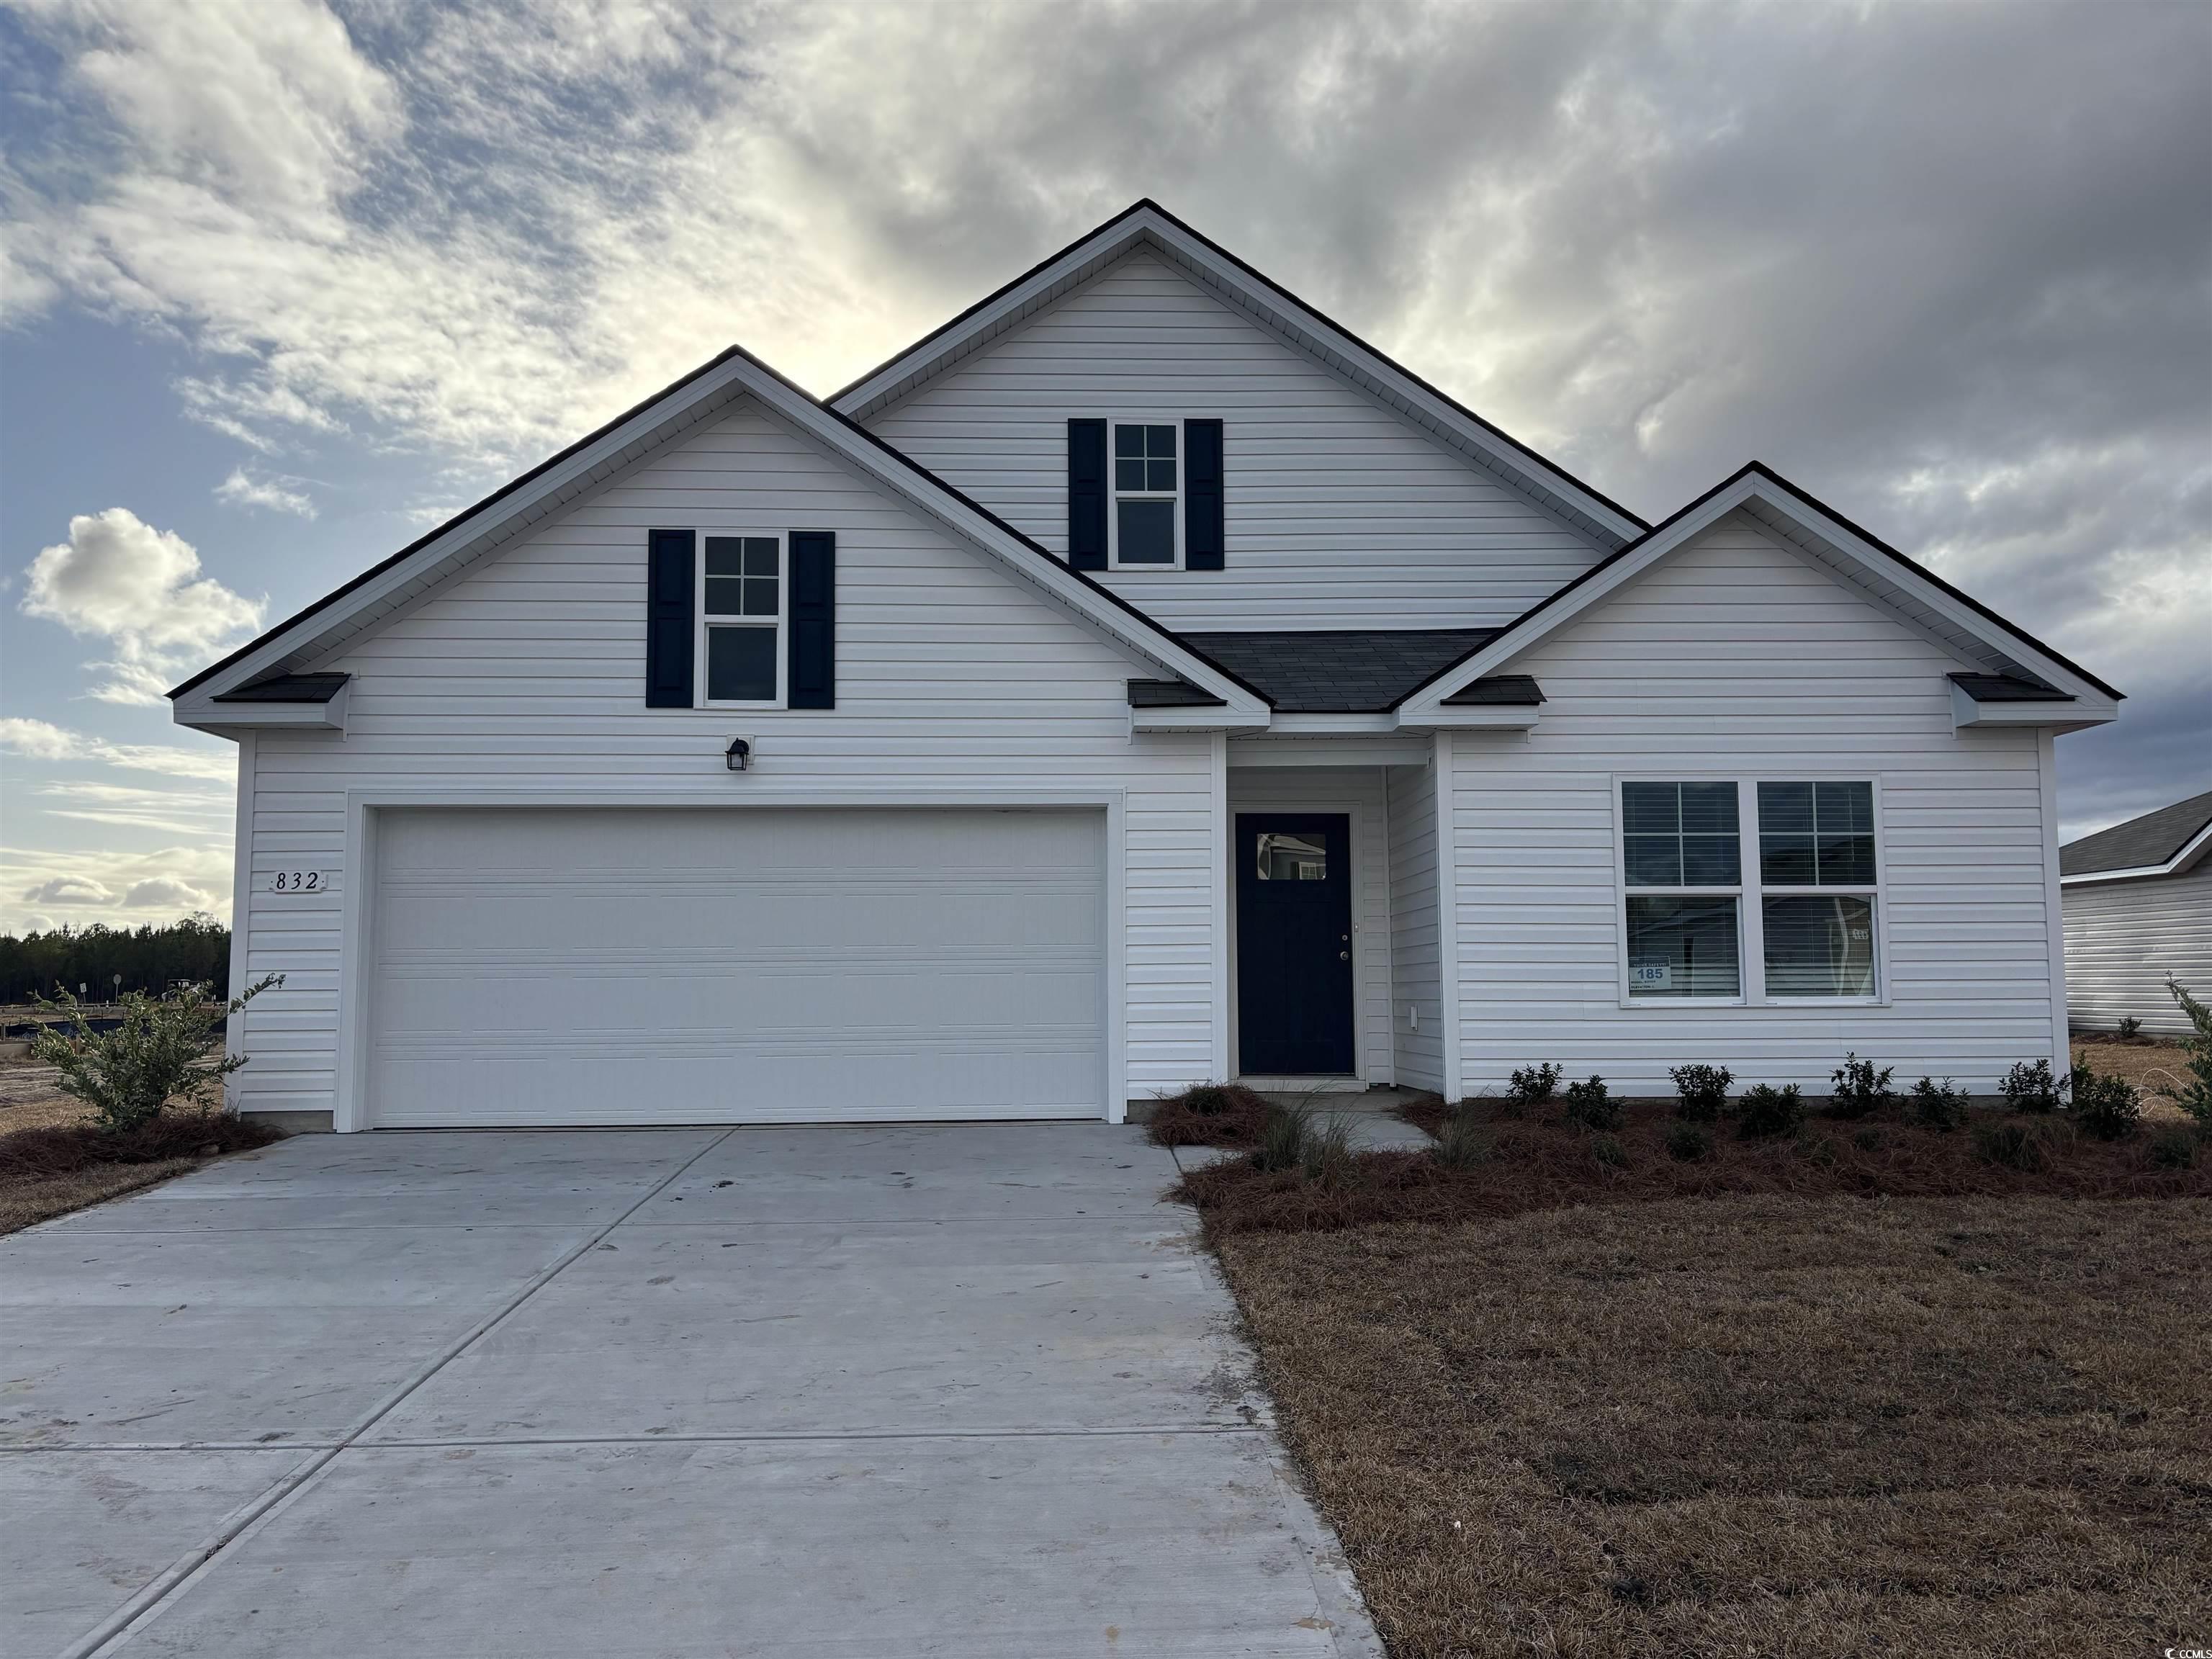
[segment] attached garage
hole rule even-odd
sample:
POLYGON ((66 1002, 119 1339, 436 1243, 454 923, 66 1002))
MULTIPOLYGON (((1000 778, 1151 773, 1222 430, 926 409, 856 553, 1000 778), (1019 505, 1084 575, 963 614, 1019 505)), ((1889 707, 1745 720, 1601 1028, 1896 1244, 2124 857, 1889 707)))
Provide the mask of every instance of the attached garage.
POLYGON ((1104 812, 1015 808, 564 807, 383 808, 374 813, 374 883, 368 896, 362 1107, 369 1127, 580 1126, 1106 1116, 1109 1092, 1104 812))

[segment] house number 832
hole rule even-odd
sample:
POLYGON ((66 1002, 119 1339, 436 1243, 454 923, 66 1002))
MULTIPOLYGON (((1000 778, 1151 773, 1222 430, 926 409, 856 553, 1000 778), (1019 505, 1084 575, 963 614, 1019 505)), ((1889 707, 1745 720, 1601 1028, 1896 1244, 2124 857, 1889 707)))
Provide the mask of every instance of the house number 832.
POLYGON ((272 876, 271 890, 278 892, 310 892, 321 890, 322 877, 319 872, 280 872, 272 876))

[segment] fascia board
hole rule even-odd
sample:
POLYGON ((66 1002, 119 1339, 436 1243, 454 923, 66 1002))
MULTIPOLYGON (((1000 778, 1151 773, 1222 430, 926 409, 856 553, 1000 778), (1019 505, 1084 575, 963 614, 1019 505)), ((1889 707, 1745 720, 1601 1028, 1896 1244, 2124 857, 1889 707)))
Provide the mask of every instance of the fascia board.
POLYGON ((282 728, 345 730, 350 685, 346 685, 325 702, 216 702, 211 697, 197 692, 172 704, 173 723, 219 734, 227 730, 282 728))
POLYGON ((412 598, 416 587, 438 579, 447 564, 477 544, 495 545, 543 514, 543 509, 635 445, 690 424, 703 412, 729 400, 733 387, 748 385, 750 366, 742 356, 734 356, 534 478, 527 486, 501 501, 493 514, 465 520, 308 618, 300 630, 280 628, 249 654, 210 677, 176 704, 179 725, 186 702, 232 690, 315 649, 367 613, 396 608, 412 598))
POLYGON ((1220 708, 1130 709, 1131 733, 1221 731, 1245 733, 1266 731, 1281 718, 1265 709, 1241 712, 1220 708))
POLYGON ((2161 865, 2104 871, 2088 872, 2061 876, 2061 886, 2171 876, 2188 871, 2212 846, 2212 823, 2205 825, 2169 860, 2161 865))
POLYGON ((2061 733, 2110 723, 2118 716, 2118 706, 2106 697, 2075 696, 2072 700, 2042 702, 2010 701, 1979 701, 1954 682, 1948 682, 1955 729, 2006 727, 2047 727, 2061 733))
POLYGON ((1517 655, 1573 618, 1633 580, 1674 549, 1736 509, 1756 491, 1756 478, 1747 477, 1717 493, 1701 506, 1590 574, 1555 605, 1539 609, 1405 701, 1398 713, 1408 725, 1432 726, 1443 710, 1443 702, 1517 655))
POLYGON ((849 461, 875 483, 969 544, 991 556, 1010 573, 1092 626, 1125 650, 1172 678, 1182 678, 1223 700, 1224 708, 1213 713, 1266 719, 1268 706, 1240 684, 1164 634, 1152 634, 1098 594, 1060 562, 1014 538, 1000 526, 856 434, 843 417, 765 376, 757 393, 763 405, 849 461))

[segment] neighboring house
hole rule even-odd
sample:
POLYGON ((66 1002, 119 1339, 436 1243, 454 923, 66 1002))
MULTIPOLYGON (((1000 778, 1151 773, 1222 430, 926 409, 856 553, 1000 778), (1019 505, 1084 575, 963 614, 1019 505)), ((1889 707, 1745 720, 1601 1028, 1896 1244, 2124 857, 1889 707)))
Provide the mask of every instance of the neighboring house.
POLYGON ((2212 792, 2197 795, 2064 845, 2060 854, 2069 1015, 2075 1027, 2112 1030, 2123 1018, 2139 1018, 2145 1032, 2180 1035, 2191 1028, 2166 986, 2172 975, 2201 1000, 2212 1000, 2212 792))
POLYGON ((1988 1091, 2014 1060, 2065 1052, 2053 736, 2115 718, 2119 694, 1760 465, 1750 465, 1653 526, 1518 444, 1150 203, 1140 203, 824 403, 734 348, 178 689, 175 718, 240 742, 236 975, 287 976, 240 1022, 244 1109, 333 1115, 336 1127, 1103 1115, 1201 1079, 1352 1080, 1476 1092, 1537 1060, 1655 1093, 1686 1061, 1821 1089, 1846 1050, 1988 1091))

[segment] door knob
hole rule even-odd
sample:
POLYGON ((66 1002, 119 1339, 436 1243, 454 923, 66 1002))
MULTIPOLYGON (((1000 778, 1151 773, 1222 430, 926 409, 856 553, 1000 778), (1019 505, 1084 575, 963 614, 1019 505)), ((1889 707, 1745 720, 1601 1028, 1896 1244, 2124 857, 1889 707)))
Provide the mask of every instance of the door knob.
POLYGON ((1348 962, 1350 958, 1348 951, 1340 951, 1340 960, 1348 962))

